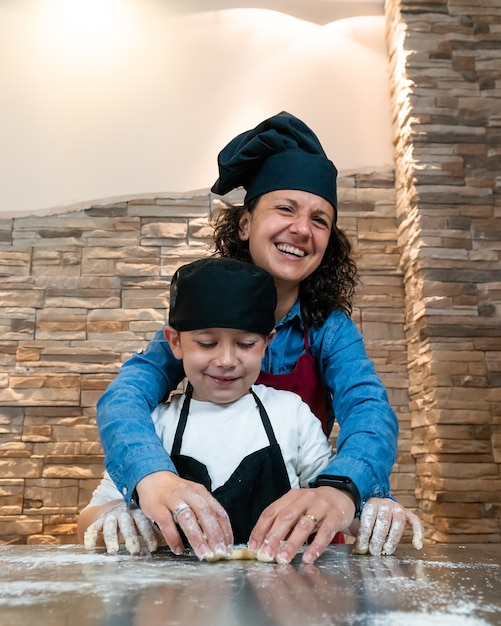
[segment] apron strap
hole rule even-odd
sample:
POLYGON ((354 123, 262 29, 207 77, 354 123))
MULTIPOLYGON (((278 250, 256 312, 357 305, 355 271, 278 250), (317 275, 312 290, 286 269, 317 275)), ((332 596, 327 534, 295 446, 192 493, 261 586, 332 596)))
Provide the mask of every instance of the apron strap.
MULTIPOLYGON (((191 383, 188 383, 176 431, 171 452, 171 456, 175 454, 179 455, 181 450, 182 440, 186 426, 193 390, 191 383)), ((276 445, 277 441, 270 421, 267 413, 260 399, 251 388, 250 391, 252 394, 258 408, 262 423, 268 438, 270 445, 276 445)))
POLYGON ((306 324, 307 323, 304 323, 304 327, 303 334, 305 351, 308 353, 310 352, 309 347, 308 327, 306 324))
POLYGON ((180 453, 183 435, 186 427, 193 390, 192 384, 188 382, 185 394, 185 398, 181 410, 179 420, 177 427, 171 452, 171 456, 175 454, 179 455, 180 453))
POLYGON ((251 388, 251 392, 254 398, 260 414, 263 425, 269 440, 270 445, 277 445, 277 441, 270 421, 267 413, 260 399, 255 392, 251 388))

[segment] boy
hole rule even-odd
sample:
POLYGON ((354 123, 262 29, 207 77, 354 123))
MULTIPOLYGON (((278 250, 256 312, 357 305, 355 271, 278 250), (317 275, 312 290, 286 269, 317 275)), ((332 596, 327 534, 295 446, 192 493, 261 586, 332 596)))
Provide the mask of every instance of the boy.
MULTIPOLYGON (((268 272, 252 264, 228 258, 207 258, 181 267, 172 279, 169 318, 164 333, 175 357, 182 360, 188 383, 186 393, 172 397, 169 403, 157 406, 152 415, 156 430, 182 478, 203 485, 217 500, 220 515, 229 515, 233 532, 227 543, 245 543, 263 510, 291 489, 304 488, 326 467, 333 453, 319 421, 296 394, 254 384, 259 374, 266 347, 273 338, 277 297, 274 280, 268 272)), ((108 552, 118 551, 118 529, 123 536, 127 550, 134 555, 140 551, 140 536, 151 551, 156 549, 159 538, 152 525, 138 509, 126 509, 122 496, 107 474, 80 515, 78 524, 80 540, 85 533, 85 546, 94 549, 101 530, 108 552)), ((181 524, 198 523, 189 506, 182 502, 172 510, 173 522, 181 524)), ((216 554, 203 554, 203 558, 228 557, 231 551, 229 545, 222 545, 216 554)), ((312 527, 313 533, 317 523, 313 516, 305 515, 312 527)))

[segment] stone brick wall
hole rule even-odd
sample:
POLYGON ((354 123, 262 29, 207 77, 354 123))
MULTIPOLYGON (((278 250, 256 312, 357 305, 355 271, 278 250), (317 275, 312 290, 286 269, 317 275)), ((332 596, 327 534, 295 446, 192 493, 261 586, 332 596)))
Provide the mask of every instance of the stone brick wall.
POLYGON ((102 453, 95 421, 95 403, 124 360, 148 341, 164 321, 167 298, 167 279, 178 265, 207 253, 211 234, 207 227, 208 197, 188 197, 177 200, 132 201, 111 206, 101 206, 63 215, 2 220, 0 224, 0 403, 0 537, 5 541, 74 541, 76 513, 85 504, 102 473, 102 453))
POLYGON ((395 147, 398 235, 405 289, 405 324, 408 349, 412 453, 417 462, 417 498, 430 540, 452 542, 500 542, 501 471, 501 39, 501 5, 498 0, 386 0, 395 147))
MULTIPOLYGON (((399 457, 392 478, 393 493, 407 506, 418 508, 425 523, 427 540, 443 542, 500 542, 501 501, 501 6, 498 0, 387 0, 385 4, 395 151, 395 171, 361 172, 340 177, 340 223, 357 245, 362 281, 354 313, 401 424, 399 457)), ((212 199, 209 195, 131 201, 61 215, 0 220, 0 537, 0 541, 73 543, 77 512, 87 501, 102 472, 102 456, 95 423, 95 403, 124 360, 147 342, 165 318, 168 279, 179 265, 208 253, 210 245, 209 213, 212 199)))
MULTIPOLYGON (((168 297, 168 281, 178 266, 209 253, 212 231, 207 223, 212 199, 208 196, 136 200, 54 216, 18 218, 0 221, 0 466, 0 541, 74 543, 77 512, 86 504, 103 471, 102 454, 95 422, 95 403, 126 357, 145 345, 164 321, 168 297)), ((353 316, 366 336, 369 353, 388 388, 390 399, 402 422, 401 451, 393 478, 394 492, 401 501, 414 507, 414 463, 410 455, 410 426, 406 348, 403 324, 404 291, 397 247, 394 180, 393 172, 370 172, 340 178, 340 223, 357 245, 363 282, 353 316)))

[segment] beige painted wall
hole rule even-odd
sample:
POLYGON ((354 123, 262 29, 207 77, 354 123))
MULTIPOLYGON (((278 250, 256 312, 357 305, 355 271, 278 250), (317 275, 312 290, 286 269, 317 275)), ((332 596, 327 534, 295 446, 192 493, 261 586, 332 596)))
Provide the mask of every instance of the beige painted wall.
POLYGON ((97 200, 206 189, 216 178, 216 154, 230 137, 283 109, 298 115, 315 129, 331 158, 342 172, 392 165, 392 156, 384 18, 376 15, 339 20, 323 25, 266 9, 233 9, 196 13, 168 12, 169 3, 152 0, 0 0, 0 77, 3 92, 0 104, 0 216, 6 217, 85 207, 97 200))

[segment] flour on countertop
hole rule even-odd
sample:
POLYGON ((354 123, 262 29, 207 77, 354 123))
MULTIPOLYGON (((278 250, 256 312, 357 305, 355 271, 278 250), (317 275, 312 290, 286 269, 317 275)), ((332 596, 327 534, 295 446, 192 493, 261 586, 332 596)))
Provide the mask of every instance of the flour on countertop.
POLYGON ((445 614, 437 612, 426 613, 391 611, 378 615, 367 616, 367 621, 362 620, 364 624, 372 626, 470 626, 491 626, 484 619, 471 616, 465 616, 454 614, 445 614))
MULTIPOLYGON (((251 585, 266 609, 267 597, 271 604, 293 610, 296 594, 300 597, 303 584, 310 602, 326 608, 308 623, 312 626, 332 624, 332 616, 337 614, 346 626, 493 626, 501 613, 501 598, 498 593, 501 581, 501 564, 487 559, 487 563, 475 562, 474 551, 455 563, 447 560, 441 553, 426 558, 352 556, 347 549, 321 557, 315 567, 315 593, 311 588, 310 572, 301 566, 299 555, 291 567, 266 566, 253 562, 222 562, 211 564, 200 562, 192 553, 176 558, 169 550, 134 557, 124 552, 110 556, 104 551, 88 552, 81 546, 70 545, 57 547, 33 546, 26 551, 7 546, 0 548, 0 610, 30 610, 37 614, 38 608, 50 601, 59 608, 87 602, 89 598, 112 611, 149 597, 155 602, 170 597, 197 607, 217 597, 222 609, 231 608, 240 589, 251 585), (193 596, 193 588, 214 590, 215 596, 193 596), (294 595, 290 593, 290 581, 294 582, 294 595), (343 616, 343 602, 347 603, 343 616)), ((41 626, 53 626, 52 622, 42 622, 41 626)))

